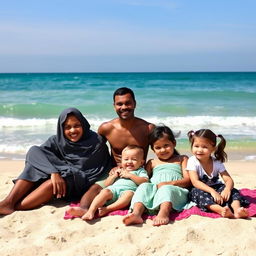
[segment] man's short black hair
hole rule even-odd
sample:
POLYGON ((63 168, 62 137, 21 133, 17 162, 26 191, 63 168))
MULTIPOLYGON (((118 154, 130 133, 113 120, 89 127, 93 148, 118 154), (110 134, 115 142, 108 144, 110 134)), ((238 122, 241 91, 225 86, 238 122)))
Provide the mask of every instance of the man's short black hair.
POLYGON ((131 95, 133 100, 134 100, 135 103, 135 100, 136 102, 134 93, 130 88, 124 87, 120 87, 122 88, 119 88, 114 92, 113 97, 113 101, 115 101, 115 96, 129 94, 131 95))

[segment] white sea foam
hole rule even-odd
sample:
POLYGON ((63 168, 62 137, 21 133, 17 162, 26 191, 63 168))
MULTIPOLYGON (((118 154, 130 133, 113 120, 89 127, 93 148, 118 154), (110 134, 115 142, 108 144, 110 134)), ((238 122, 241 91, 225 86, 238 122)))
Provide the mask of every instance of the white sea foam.
POLYGON ((256 155, 248 155, 250 156, 246 156, 245 159, 246 160, 256 160, 256 155))
POLYGON ((28 128, 29 127, 46 127, 54 125, 56 128, 57 120, 58 119, 42 119, 36 118, 24 119, 10 118, 0 117, 0 129, 16 128, 20 128, 24 127, 28 128))
POLYGON ((256 117, 243 117, 239 116, 235 117, 211 116, 187 116, 183 117, 179 117, 153 118, 146 119, 149 121, 156 124, 163 123, 169 126, 173 129, 177 131, 178 130, 182 132, 182 134, 186 133, 190 130, 195 130, 203 128, 207 128, 212 129, 215 133, 219 133, 226 134, 233 136, 240 135, 251 136, 255 136, 256 124, 256 117))
MULTIPOLYGON (((172 128, 174 132, 180 132, 180 138, 186 138, 186 135, 189 130, 195 130, 203 128, 207 128, 212 129, 215 133, 224 135, 227 139, 244 140, 256 140, 256 117, 232 116, 227 117, 221 116, 196 116, 174 117, 154 117, 144 118, 148 121, 156 124, 160 124, 162 123, 172 128)), ((0 153, 7 154, 25 154, 30 146, 42 144, 48 137, 56 133, 56 129, 57 119, 38 119, 34 118, 30 119, 22 119, 8 118, 0 117, 0 153)), ((110 120, 93 116, 95 117, 87 117, 92 129, 96 131, 100 124, 105 121, 110 120)))
MULTIPOLYGON (((253 129, 255 132, 256 124, 256 117, 234 116, 186 116, 176 117, 171 116, 167 117, 144 117, 148 121, 157 124, 163 123, 170 126, 175 128, 179 128, 187 130, 187 126, 195 129, 198 127, 212 127, 218 129, 230 130, 231 132, 237 130, 237 128, 242 129, 240 134, 245 133, 243 129, 248 130, 253 129)), ((39 129, 44 129, 48 127, 54 126, 56 129, 57 119, 40 119, 36 118, 26 119, 21 119, 0 117, 0 129, 5 129, 12 128, 19 129, 23 127, 26 128, 36 127, 39 129)), ((87 117, 92 127, 97 127, 103 122, 109 120, 104 118, 96 117, 87 117)))
MULTIPOLYGON (((162 123, 169 126, 175 130, 186 131, 191 130, 191 129, 195 130, 203 128, 208 128, 213 130, 217 133, 222 133, 232 135, 251 135, 255 136, 256 124, 256 117, 232 116, 189 116, 175 117, 169 116, 171 117, 149 117, 144 119, 155 124, 160 124, 162 123)), ((26 129, 31 131, 34 130, 43 131, 47 130, 55 133, 56 129, 57 119, 39 119, 35 118, 29 119, 22 119, 8 118, 0 117, 0 130, 8 132, 8 130, 12 131, 17 130, 22 130, 26 129)), ((108 120, 97 117, 88 117, 88 120, 91 124, 92 129, 97 130, 98 126, 103 122, 108 120)))

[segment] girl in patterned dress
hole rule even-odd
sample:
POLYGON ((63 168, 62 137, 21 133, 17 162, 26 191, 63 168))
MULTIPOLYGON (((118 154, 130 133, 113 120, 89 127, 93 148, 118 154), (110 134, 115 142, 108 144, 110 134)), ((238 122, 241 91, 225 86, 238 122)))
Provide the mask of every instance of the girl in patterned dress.
POLYGON ((190 193, 191 200, 197 204, 202 210, 215 212, 226 218, 248 218, 248 210, 241 206, 245 206, 248 203, 240 194, 238 190, 234 188, 234 184, 233 180, 225 168, 223 162, 228 158, 224 150, 226 142, 222 135, 215 135, 210 129, 201 129, 195 132, 193 131, 188 132, 189 140, 191 144, 191 149, 193 154, 188 161, 187 168, 193 187, 190 193), (219 179, 219 173, 225 183, 223 184, 219 179), (221 141, 217 144, 217 138, 221 141))

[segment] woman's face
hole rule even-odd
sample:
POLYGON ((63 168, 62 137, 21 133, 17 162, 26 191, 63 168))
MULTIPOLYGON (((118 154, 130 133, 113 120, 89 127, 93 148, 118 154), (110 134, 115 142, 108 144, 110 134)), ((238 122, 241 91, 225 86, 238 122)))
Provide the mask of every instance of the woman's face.
POLYGON ((78 142, 81 138, 83 134, 83 129, 81 124, 79 120, 73 115, 69 115, 64 123, 63 127, 64 133, 65 138, 73 142, 78 142))

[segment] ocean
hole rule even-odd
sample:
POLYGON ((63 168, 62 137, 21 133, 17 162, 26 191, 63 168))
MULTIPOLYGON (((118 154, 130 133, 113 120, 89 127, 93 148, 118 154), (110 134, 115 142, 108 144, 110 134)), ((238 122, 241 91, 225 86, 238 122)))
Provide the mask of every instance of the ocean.
POLYGON ((76 107, 81 110, 90 123, 92 129, 96 131, 98 127, 102 122, 115 118, 116 114, 113 108, 113 92, 120 87, 128 87, 134 90, 137 103, 135 115, 155 124, 164 124, 170 126, 175 133, 179 134, 177 148, 182 152, 189 152, 189 146, 186 134, 190 130, 205 128, 211 129, 217 134, 221 134, 227 139, 227 150, 240 159, 256 159, 256 72, 206 72, 182 73, 42 73, 0 74, 0 158, 23 159, 30 145, 40 145, 50 136, 56 133, 56 127, 58 115, 66 107, 76 107))

